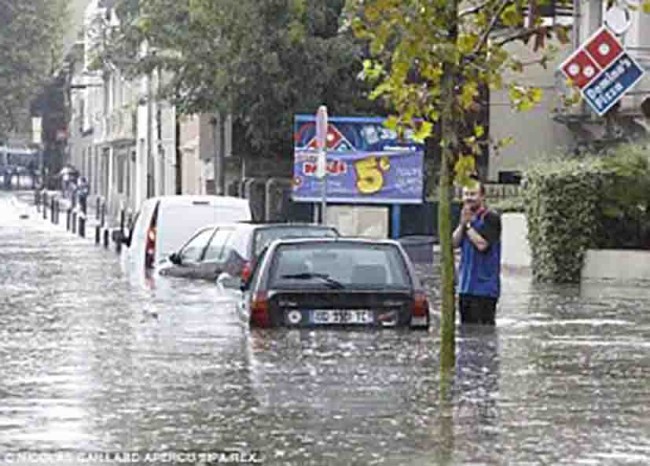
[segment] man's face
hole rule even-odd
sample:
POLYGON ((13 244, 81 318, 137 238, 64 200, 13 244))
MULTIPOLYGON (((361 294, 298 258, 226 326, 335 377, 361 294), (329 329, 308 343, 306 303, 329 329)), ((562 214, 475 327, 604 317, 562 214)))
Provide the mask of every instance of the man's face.
POLYGON ((483 197, 480 191, 480 185, 476 184, 476 185, 468 187, 463 187, 462 200, 464 205, 468 207, 473 211, 478 210, 481 206, 483 202, 483 197))

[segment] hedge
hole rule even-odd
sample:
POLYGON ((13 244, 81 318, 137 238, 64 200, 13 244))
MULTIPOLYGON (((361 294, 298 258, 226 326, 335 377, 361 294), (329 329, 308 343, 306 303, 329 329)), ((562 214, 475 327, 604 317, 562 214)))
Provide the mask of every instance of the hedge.
POLYGON ((533 277, 536 281, 558 283, 574 283, 579 281, 586 249, 597 248, 650 247, 650 158, 645 148, 636 146, 622 146, 613 153, 597 157, 592 156, 579 160, 555 160, 531 168, 526 172, 523 182, 524 207, 528 223, 528 237, 531 249, 533 277))

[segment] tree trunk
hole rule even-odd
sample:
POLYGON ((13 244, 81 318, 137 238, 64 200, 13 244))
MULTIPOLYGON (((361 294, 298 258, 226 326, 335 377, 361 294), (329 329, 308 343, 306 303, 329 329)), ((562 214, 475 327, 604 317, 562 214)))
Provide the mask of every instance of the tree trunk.
MULTIPOLYGON (((441 101, 442 105, 441 120, 441 134, 442 156, 438 195, 439 202, 438 209, 438 223, 441 252, 441 285, 442 307, 440 365, 440 369, 443 374, 442 380, 447 380, 445 374, 453 371, 455 364, 455 300, 454 277, 454 255, 452 241, 451 208, 451 195, 453 184, 453 163, 457 146, 455 99, 455 87, 458 65, 452 62, 448 62, 444 64, 441 86, 441 101)), ((449 38, 452 43, 456 40, 458 33, 458 0, 449 0, 447 14, 449 29, 449 38)))

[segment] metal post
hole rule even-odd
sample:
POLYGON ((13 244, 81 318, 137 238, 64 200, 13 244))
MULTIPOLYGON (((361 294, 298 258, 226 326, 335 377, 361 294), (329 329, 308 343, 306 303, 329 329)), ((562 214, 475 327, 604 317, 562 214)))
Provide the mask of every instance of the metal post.
POLYGON ((79 228, 79 234, 81 237, 85 237, 86 218, 87 208, 87 199, 84 195, 80 199, 80 203, 81 211, 82 213, 80 217, 79 228))
POLYGON ((66 210, 66 230, 69 231, 71 230, 71 219, 72 211, 71 207, 68 207, 66 210))
MULTIPOLYGON (((120 230, 121 235, 124 235, 126 218, 126 213, 123 207, 120 211, 120 230)), ((122 241, 117 241, 115 245, 116 250, 117 254, 121 252, 122 241)))
POLYGON ((391 235, 392 239, 398 239, 400 236, 401 214, 401 205, 397 204, 393 204, 391 208, 391 235))
POLYGON ((323 168, 321 183, 321 207, 320 212, 321 216, 320 223, 324 225, 327 223, 327 179, 328 175, 327 170, 327 150, 323 148, 320 156, 323 160, 324 170, 323 168))
POLYGON ((44 191, 43 194, 43 219, 46 219, 47 217, 47 196, 47 192, 44 191))

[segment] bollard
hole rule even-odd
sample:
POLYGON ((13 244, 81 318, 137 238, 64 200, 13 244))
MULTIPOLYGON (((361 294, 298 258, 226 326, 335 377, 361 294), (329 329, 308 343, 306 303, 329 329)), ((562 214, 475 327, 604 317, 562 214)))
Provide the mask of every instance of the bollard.
POLYGON ((55 222, 55 203, 56 201, 54 196, 53 196, 50 201, 50 220, 53 225, 55 222))
POLYGON ((47 217, 47 192, 43 192, 43 203, 42 201, 43 209, 43 219, 46 219, 47 217))
POLYGON ((40 192, 37 190, 35 190, 34 193, 34 203, 38 212, 40 212, 40 192))
POLYGON ((77 232, 77 213, 76 209, 73 209, 72 211, 71 226, 71 232, 74 234, 78 233, 77 232))
POLYGON ((106 203, 104 202, 102 202, 101 207, 101 218, 100 223, 102 227, 105 227, 106 225, 106 203))
POLYGON ((95 244, 97 245, 100 243, 101 227, 100 225, 96 225, 95 228, 95 244))
POLYGON ((54 204, 55 210, 54 208, 55 213, 54 218, 54 223, 58 225, 59 223, 60 202, 60 200, 58 199, 56 199, 55 206, 54 204))
POLYGON ((72 207, 68 207, 66 210, 66 230, 69 231, 71 230, 71 223, 72 211, 72 207))
POLYGON ((107 249, 108 249, 109 245, 109 232, 108 228, 104 228, 103 232, 104 248, 107 249))
POLYGON ((117 254, 121 253, 122 244, 121 237, 124 233, 125 229, 126 213, 123 207, 120 211, 120 222, 119 226, 120 236, 120 240, 116 242, 115 246, 117 254))
POLYGON ((79 234, 81 237, 85 237, 86 218, 87 212, 87 198, 83 195, 79 200, 80 208, 81 206, 81 211, 79 227, 79 234))

